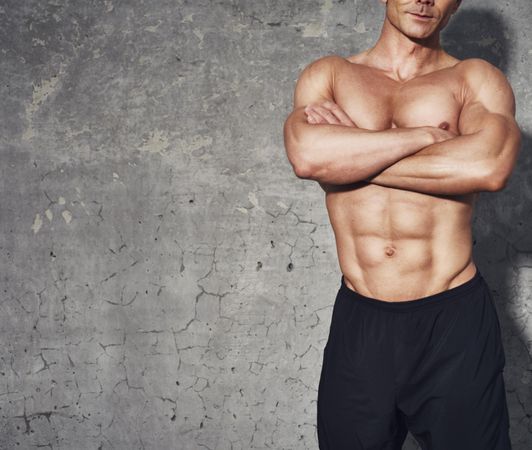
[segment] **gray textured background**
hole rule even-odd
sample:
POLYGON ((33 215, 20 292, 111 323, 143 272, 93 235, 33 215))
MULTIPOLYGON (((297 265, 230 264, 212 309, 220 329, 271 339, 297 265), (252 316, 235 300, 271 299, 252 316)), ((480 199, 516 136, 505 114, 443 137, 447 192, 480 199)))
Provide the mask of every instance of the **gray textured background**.
MULTIPOLYGON (((327 219, 323 192, 316 183, 295 178, 284 152, 281 127, 290 110, 294 84, 301 69, 313 59, 332 53, 348 56, 372 45, 380 32, 384 9, 377 0, 254 1, 232 0, 143 0, 1 1, 0 12, 1 251, 0 352, 0 448, 5 449, 317 449, 315 422, 317 386, 333 303, 340 280, 333 235, 327 219)), ((481 56, 505 70, 517 96, 518 119, 525 135, 518 167, 505 191, 481 195, 474 224, 476 261, 494 292, 502 326, 507 357, 506 378, 514 449, 532 449, 532 254, 531 68, 530 57, 532 6, 530 0, 467 0, 443 37, 447 49, 457 57, 481 56)), ((404 448, 416 448, 410 436, 404 448)))

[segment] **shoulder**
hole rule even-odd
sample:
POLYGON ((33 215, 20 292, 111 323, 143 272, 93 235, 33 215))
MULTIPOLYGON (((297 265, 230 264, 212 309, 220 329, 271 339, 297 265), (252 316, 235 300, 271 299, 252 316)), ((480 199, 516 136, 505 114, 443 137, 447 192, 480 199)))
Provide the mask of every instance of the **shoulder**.
POLYGON ((507 84, 508 82, 505 75, 499 68, 487 61, 481 58, 470 58, 461 61, 457 64, 468 81, 480 83, 486 82, 507 84))
POLYGON ((336 55, 328 55, 317 59, 305 66, 299 75, 296 85, 295 94, 295 105, 307 104, 327 100, 332 100, 334 97, 334 84, 335 76, 338 72, 340 65, 348 63, 345 59, 336 55))
POLYGON ((462 73, 465 84, 467 95, 471 100, 476 100, 480 101, 490 108, 499 109, 515 112, 515 99, 512 88, 506 76, 499 68, 487 61, 481 58, 470 58, 461 61, 458 65, 462 73))
POLYGON ((496 66, 485 60, 480 58, 470 58, 461 61, 458 65, 462 72, 464 78, 470 88, 478 91, 487 89, 502 89, 511 91, 511 87, 504 73, 498 68, 496 66))
POLYGON ((332 54, 323 56, 311 62, 304 66, 301 72, 301 76, 331 75, 340 66, 349 62, 346 59, 338 55, 332 54))

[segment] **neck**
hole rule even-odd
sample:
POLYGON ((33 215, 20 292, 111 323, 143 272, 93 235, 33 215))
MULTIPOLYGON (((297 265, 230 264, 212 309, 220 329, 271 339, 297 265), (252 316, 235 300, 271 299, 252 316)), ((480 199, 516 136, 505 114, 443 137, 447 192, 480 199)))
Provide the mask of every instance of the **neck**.
POLYGON ((386 18, 383 25, 380 36, 376 43, 367 53, 367 57, 371 59, 379 69, 392 73, 397 80, 404 80, 429 72, 438 66, 445 54, 439 42, 439 31, 424 39, 417 39, 409 37, 404 34, 399 30, 386 18))

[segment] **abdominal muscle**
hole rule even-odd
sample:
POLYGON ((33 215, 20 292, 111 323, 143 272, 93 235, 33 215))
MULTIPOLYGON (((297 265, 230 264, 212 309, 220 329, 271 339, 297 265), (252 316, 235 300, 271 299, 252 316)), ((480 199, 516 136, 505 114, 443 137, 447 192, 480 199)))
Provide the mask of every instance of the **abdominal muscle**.
POLYGON ((364 183, 349 186, 329 186, 326 191, 326 204, 335 237, 340 267, 347 287, 365 296, 385 301, 402 301, 422 298, 460 285, 472 278, 476 270, 472 257, 471 219, 474 194, 459 196, 436 196, 364 183))

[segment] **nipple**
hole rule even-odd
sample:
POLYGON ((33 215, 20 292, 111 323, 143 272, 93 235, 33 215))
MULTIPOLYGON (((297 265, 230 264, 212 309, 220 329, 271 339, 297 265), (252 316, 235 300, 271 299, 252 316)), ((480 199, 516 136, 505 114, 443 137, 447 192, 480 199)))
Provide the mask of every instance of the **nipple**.
POLYGON ((385 253, 386 255, 391 257, 392 256, 395 254, 395 248, 391 246, 386 246, 385 251, 385 253))

